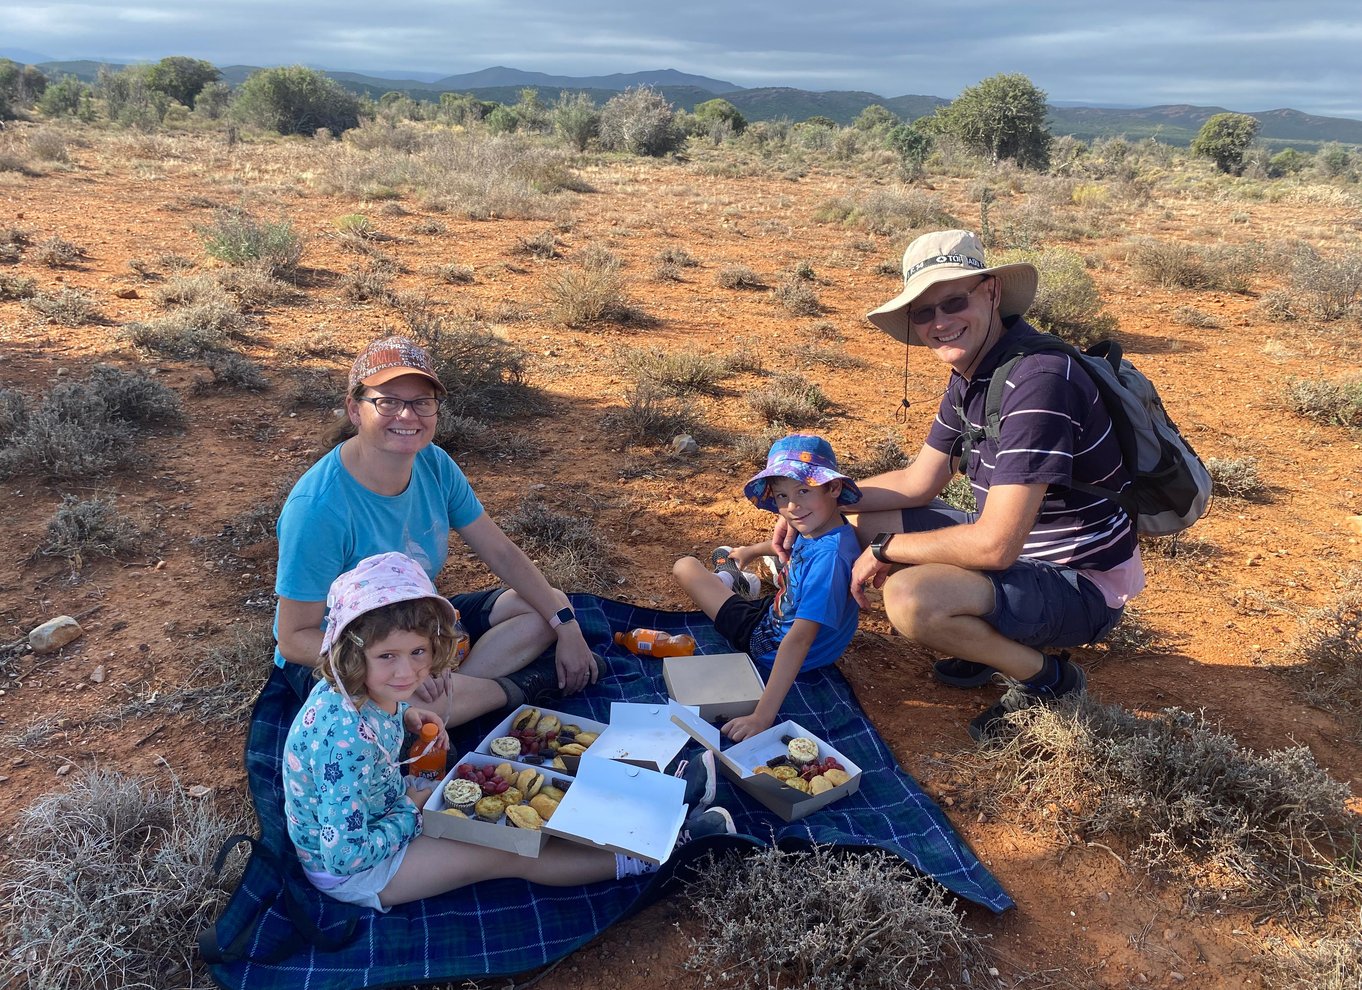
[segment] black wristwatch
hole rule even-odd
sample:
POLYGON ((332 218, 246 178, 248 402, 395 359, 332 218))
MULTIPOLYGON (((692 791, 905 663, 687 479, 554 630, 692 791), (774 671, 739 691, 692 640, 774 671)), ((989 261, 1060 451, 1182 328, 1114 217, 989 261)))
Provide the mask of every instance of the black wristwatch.
POLYGON ((882 532, 875 536, 870 545, 871 552, 875 559, 883 563, 890 564, 895 563, 885 556, 885 551, 888 544, 898 533, 882 532))
POLYGON ((551 629, 555 630, 562 624, 575 621, 575 614, 571 607, 565 606, 552 615, 549 620, 549 625, 551 629))

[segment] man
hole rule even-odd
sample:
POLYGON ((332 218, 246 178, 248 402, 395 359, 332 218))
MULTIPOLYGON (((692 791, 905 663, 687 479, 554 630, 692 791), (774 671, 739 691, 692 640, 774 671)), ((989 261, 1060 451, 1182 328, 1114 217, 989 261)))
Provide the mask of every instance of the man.
POLYGON ((1131 483, 1106 409, 1087 373, 1066 355, 1045 351, 1020 358, 1007 379, 997 440, 983 435, 985 397, 993 372, 1015 340, 1038 332, 1021 317, 1036 295, 1037 271, 1027 263, 987 267, 980 241, 970 232, 955 230, 923 234, 908 247, 903 260, 904 289, 897 297, 867 315, 873 324, 908 345, 924 346, 951 368, 950 381, 924 445, 910 466, 862 481, 856 526, 866 548, 852 569, 852 594, 865 609, 867 585, 882 588, 887 617, 902 634, 950 658, 936 663, 936 677, 957 688, 983 685, 999 672, 1017 683, 1002 700, 971 721, 970 734, 979 741, 995 733, 1008 711, 1084 691, 1087 676, 1061 648, 1101 640, 1119 619, 1126 602, 1144 587, 1135 526, 1115 501, 1072 489, 1075 480, 1119 492, 1131 483), (974 514, 954 509, 937 498, 958 468, 968 475, 979 507, 974 514))

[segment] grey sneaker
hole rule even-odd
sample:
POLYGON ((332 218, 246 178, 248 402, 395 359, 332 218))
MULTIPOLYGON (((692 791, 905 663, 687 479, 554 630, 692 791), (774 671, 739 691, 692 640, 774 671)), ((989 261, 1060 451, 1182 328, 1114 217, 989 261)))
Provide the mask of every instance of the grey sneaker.
POLYGON ((714 754, 706 749, 699 758, 692 760, 682 760, 672 774, 686 781, 685 803, 693 813, 701 812, 712 804, 716 797, 718 778, 714 754))
POLYGON ((711 564, 716 574, 729 574, 732 581, 732 590, 745 599, 751 599, 760 595, 761 583, 760 578, 742 570, 736 561, 730 556, 733 548, 721 545, 711 553, 711 564))
POLYGON ((998 702, 971 720, 968 731, 972 739, 980 743, 986 743, 999 737, 1005 727, 1007 714, 1040 704, 1049 704, 1060 698, 1086 693, 1086 672, 1079 666, 1071 661, 1067 652, 1061 652, 1055 656, 1061 667, 1061 679, 1059 685, 1052 689, 1038 690, 1021 683, 1015 683, 1004 694, 998 702))
POLYGON ((730 813, 722 807, 712 807, 702 813, 693 815, 685 821, 676 840, 675 849, 697 839, 719 835, 735 835, 737 830, 730 813))

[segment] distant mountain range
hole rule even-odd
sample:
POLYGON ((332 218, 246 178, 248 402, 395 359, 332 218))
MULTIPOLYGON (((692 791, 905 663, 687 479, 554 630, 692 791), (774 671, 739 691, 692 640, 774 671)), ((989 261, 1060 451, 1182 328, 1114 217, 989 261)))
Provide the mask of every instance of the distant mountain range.
MULTIPOLYGON (((594 76, 562 76, 497 66, 470 73, 433 78, 434 73, 411 74, 396 70, 347 71, 322 70, 351 91, 376 98, 388 92, 400 92, 417 99, 436 100, 441 92, 467 92, 490 102, 513 103, 525 88, 534 88, 546 102, 552 102, 561 91, 585 92, 599 104, 629 87, 647 85, 657 89, 678 108, 687 110, 719 95, 733 103, 749 121, 786 118, 797 122, 819 114, 846 126, 867 106, 879 103, 908 121, 931 114, 950 100, 924 94, 887 97, 860 91, 812 91, 780 87, 745 88, 730 82, 668 69, 594 76)), ((1134 140, 1152 137, 1172 145, 1188 145, 1207 119, 1225 108, 1184 105, 1164 105, 1139 108, 1084 106, 1068 102, 1050 105, 1050 130, 1057 135, 1071 135, 1083 140, 1122 136, 1134 140)), ((1362 121, 1308 114, 1289 108, 1249 113, 1260 122, 1259 138, 1271 147, 1295 146, 1304 150, 1332 141, 1362 146, 1362 121)), ((0 56, 37 65, 50 77, 68 73, 91 82, 102 64, 120 68, 122 64, 96 60, 58 61, 34 59, 34 53, 0 49, 0 56)), ((260 67, 237 65, 220 67, 224 80, 236 86, 260 67)))

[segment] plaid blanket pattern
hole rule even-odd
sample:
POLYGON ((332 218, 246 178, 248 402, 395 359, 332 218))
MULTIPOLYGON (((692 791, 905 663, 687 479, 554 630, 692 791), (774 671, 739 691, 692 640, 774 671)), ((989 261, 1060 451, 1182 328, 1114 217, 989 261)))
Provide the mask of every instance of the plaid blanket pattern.
MULTIPOLYGON (((284 738, 300 703, 280 671, 274 671, 257 701, 246 746, 248 780, 262 835, 238 886, 212 932, 220 946, 237 945, 251 958, 209 966, 213 979, 226 988, 361 988, 458 980, 524 972, 572 953, 611 925, 660 897, 675 874, 709 850, 775 842, 786 848, 813 843, 886 848, 961 897, 1000 913, 1013 905, 1010 897, 964 844, 937 807, 898 766, 853 697, 849 684, 833 666, 799 676, 781 712, 811 729, 865 768, 859 791, 797 823, 786 823, 721 779, 717 803, 732 811, 740 835, 689 844, 654 876, 568 888, 535 887, 519 879, 487 882, 381 913, 338 903, 312 889, 299 869, 284 826, 280 766, 284 738), (294 910, 313 920, 322 937, 345 943, 333 952, 310 947, 290 921, 289 899, 294 910), (276 962, 252 961, 282 955, 276 962)), ((553 704, 558 710, 606 721, 611 701, 651 701, 667 697, 658 660, 634 657, 613 643, 613 632, 641 627, 691 633, 703 654, 732 650, 702 613, 663 612, 578 594, 572 600, 589 646, 609 662, 610 673, 588 692, 553 704)), ((455 754, 469 750, 496 721, 490 717, 465 727, 451 743, 455 754)))

